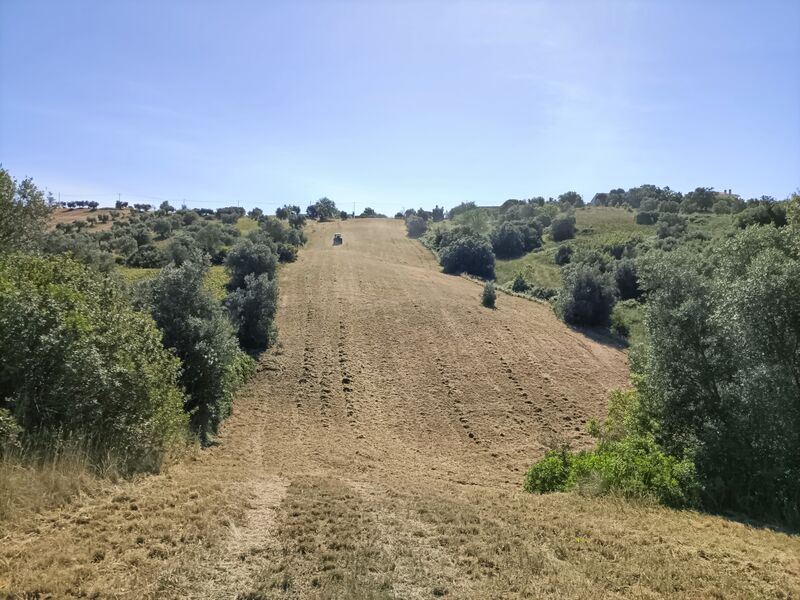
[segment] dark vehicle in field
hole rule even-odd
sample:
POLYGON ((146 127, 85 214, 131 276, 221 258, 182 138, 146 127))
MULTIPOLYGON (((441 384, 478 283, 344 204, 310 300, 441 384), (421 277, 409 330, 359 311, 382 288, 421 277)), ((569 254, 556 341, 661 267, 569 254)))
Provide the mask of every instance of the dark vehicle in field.
POLYGON ((343 242, 342 235, 339 233, 335 233, 333 237, 333 245, 341 245, 343 242))

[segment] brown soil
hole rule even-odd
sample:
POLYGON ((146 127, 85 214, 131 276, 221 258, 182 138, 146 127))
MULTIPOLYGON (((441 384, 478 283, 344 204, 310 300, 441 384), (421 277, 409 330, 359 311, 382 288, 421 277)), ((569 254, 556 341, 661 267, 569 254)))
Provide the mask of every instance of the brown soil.
POLYGON ((441 274, 428 250, 405 237, 402 223, 388 219, 312 225, 308 246, 280 274, 279 348, 263 358, 259 375, 241 394, 218 445, 172 467, 168 473, 118 485, 79 499, 65 508, 20 519, 0 529, 0 597, 219 598, 707 598, 800 597, 800 539, 710 516, 575 494, 531 495, 520 491, 525 470, 551 443, 566 439, 576 446, 590 443, 584 432, 587 419, 602 416, 609 390, 627 384, 626 355, 564 327, 544 305, 500 294, 495 311, 480 307, 480 286, 465 279, 441 274), (333 231, 343 232, 344 245, 331 246, 333 231))

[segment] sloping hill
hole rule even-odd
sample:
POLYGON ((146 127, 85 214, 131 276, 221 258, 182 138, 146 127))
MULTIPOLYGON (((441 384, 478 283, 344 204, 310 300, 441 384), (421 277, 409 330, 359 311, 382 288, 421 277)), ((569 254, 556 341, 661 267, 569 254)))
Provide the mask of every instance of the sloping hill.
POLYGON ((501 295, 495 312, 479 306, 480 287, 465 279, 442 275, 426 248, 405 238, 402 221, 358 220, 343 223, 312 224, 299 260, 282 268, 278 349, 262 359, 262 370, 237 401, 235 415, 226 423, 221 444, 173 467, 168 473, 114 486, 62 509, 6 525, 0 533, 0 593, 15 597, 52 597, 195 598, 599 598, 791 597, 800 594, 800 539, 712 517, 577 495, 531 496, 520 491, 524 470, 552 443, 587 444, 585 421, 602 415, 609 390, 627 383, 625 354, 582 337, 557 320, 546 305, 501 295), (331 246, 333 231, 343 232, 344 245, 331 246))

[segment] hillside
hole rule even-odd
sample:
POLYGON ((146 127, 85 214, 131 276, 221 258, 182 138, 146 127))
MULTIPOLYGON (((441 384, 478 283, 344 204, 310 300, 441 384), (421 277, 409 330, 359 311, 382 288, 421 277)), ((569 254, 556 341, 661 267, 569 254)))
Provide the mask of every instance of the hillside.
POLYGON ((603 414, 608 391, 627 384, 626 355, 569 330, 545 305, 501 295, 496 312, 479 307, 480 288, 466 279, 442 275, 427 249, 405 237, 402 221, 370 219, 308 226, 309 241, 297 262, 281 267, 280 346, 262 359, 259 374, 243 391, 216 447, 197 453, 161 474, 115 485, 105 484, 68 506, 1 525, 0 595, 8 597, 222 598, 629 598, 794 597, 800 594, 799 538, 706 515, 570 494, 535 496, 520 491, 524 470, 552 443, 567 439, 577 446, 588 443, 585 421, 603 414), (334 229, 344 234, 344 246, 334 248, 329 243, 334 229))

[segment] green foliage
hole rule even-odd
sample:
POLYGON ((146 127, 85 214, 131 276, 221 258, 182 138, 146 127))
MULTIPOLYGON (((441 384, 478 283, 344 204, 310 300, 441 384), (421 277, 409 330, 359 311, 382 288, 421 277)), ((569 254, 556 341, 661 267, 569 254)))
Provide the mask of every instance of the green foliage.
POLYGON ((524 488, 527 492, 544 493, 577 489, 585 493, 602 494, 614 493, 630 498, 649 499, 674 507, 697 506, 699 487, 693 463, 689 460, 680 460, 664 452, 651 435, 643 431, 638 398, 635 392, 616 391, 612 394, 608 418, 600 424, 590 423, 590 431, 599 441, 593 450, 574 453, 564 448, 547 452, 544 458, 533 465, 526 474, 524 488))
POLYGON ((677 214, 670 213, 661 214, 657 227, 657 238, 662 239, 671 237, 675 238, 679 237, 687 231, 688 223, 686 218, 677 214))
POLYGON ((555 253, 554 260, 555 264, 562 266, 571 263, 571 257, 574 251, 572 247, 568 245, 560 245, 555 253))
POLYGON ((129 267, 140 268, 158 268, 164 266, 168 261, 167 256, 157 247, 149 244, 140 247, 127 259, 126 263, 129 267))
POLYGON ((16 251, 26 251, 36 248, 40 243, 41 239, 44 234, 51 209, 43 191, 39 190, 30 179, 25 179, 21 183, 17 183, 4 168, 0 167, 0 254, 16 251))
POLYGON ((163 335, 163 345, 172 350, 182 363, 180 382, 189 396, 184 406, 190 417, 190 423, 204 445, 208 443, 210 436, 216 433, 221 422, 230 414, 234 389, 231 383, 231 371, 235 368, 240 352, 233 328, 217 302, 211 297, 204 284, 206 265, 194 262, 187 262, 180 266, 170 265, 162 269, 158 277, 147 285, 144 291, 145 302, 163 335))
POLYGON ((623 259, 616 262, 614 275, 615 281, 620 299, 625 300, 638 298, 642 294, 639 285, 636 263, 631 259, 623 259))
POLYGON ((231 277, 230 286, 236 288, 244 287, 246 276, 250 274, 258 275, 267 274, 270 278, 274 278, 277 267, 277 257, 267 244, 255 244, 248 239, 244 239, 232 248, 225 260, 226 267, 231 277))
POLYGON ((530 287, 523 275, 518 273, 515 277, 512 283, 511 288, 513 292, 520 293, 527 291, 530 287))
POLYGON ((553 219, 550 226, 550 233, 552 240, 557 242, 574 238, 576 229, 575 227, 576 221, 574 216, 570 215, 563 215, 553 219))
POLYGON ((762 202, 749 206, 736 216, 735 222, 741 229, 752 225, 773 225, 776 227, 784 227, 787 223, 786 203, 781 203, 770 201, 762 202))
POLYGON ((531 493, 549 493, 567 490, 571 471, 571 456, 565 449, 560 450, 551 450, 546 453, 544 458, 532 465, 525 475, 524 490, 531 493))
POLYGON ((0 407, 10 410, 26 435, 76 435, 85 438, 93 457, 113 454, 128 470, 157 468, 165 450, 185 433, 185 417, 181 409, 182 396, 176 385, 178 362, 161 346, 159 333, 150 317, 134 311, 122 292, 112 280, 65 257, 41 257, 12 255, 0 260, 0 400, 0 407))
POLYGON ((485 237, 466 232, 462 232, 454 237, 446 238, 443 245, 438 248, 440 263, 446 273, 456 274, 465 272, 476 276, 490 279, 494 277, 494 268, 495 258, 489 242, 485 237))
POLYGON ((496 293, 494 285, 492 282, 486 282, 483 289, 481 298, 481 302, 484 307, 491 308, 495 308, 496 298, 496 293))
POLYGON ((277 244, 276 252, 279 262, 286 263, 294 262, 297 258, 298 251, 297 246, 288 243, 282 242, 277 244))
POLYGON ((648 225, 654 225, 658 220, 660 214, 656 211, 641 211, 636 214, 635 221, 637 224, 648 225))
POLYGON ((711 508, 743 511, 754 516, 777 518, 800 527, 800 382, 800 235, 795 228, 752 227, 714 245, 706 258, 683 247, 670 253, 646 255, 640 276, 648 296, 647 330, 650 342, 637 367, 642 401, 652 419, 658 422, 657 440, 672 455, 692 454, 704 489, 704 503, 711 508))
POLYGON ((245 277, 244 286, 233 291, 228 297, 225 302, 230 314, 231 319, 237 330, 237 337, 242 347, 251 350, 262 350, 271 346, 275 339, 276 335, 274 320, 277 308, 278 294, 277 282, 269 279, 268 275, 264 274, 257 276, 250 274, 245 277))
POLYGON ((616 297, 616 287, 609 273, 602 273, 598 267, 582 263, 573 263, 562 268, 563 286, 556 299, 556 311, 566 322, 577 325, 607 325, 616 297))

